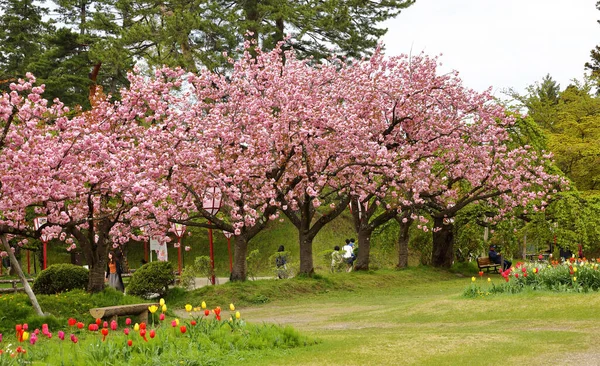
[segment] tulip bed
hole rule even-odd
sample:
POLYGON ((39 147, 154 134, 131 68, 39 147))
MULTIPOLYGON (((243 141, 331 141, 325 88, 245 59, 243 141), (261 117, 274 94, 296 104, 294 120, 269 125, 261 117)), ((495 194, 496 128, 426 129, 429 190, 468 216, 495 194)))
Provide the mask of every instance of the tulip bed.
POLYGON ((229 313, 224 314, 219 306, 209 310, 204 302, 198 307, 184 306, 190 318, 182 321, 177 318, 168 320, 165 315, 167 307, 161 298, 160 307, 150 306, 151 318, 148 323, 134 324, 128 317, 122 327, 115 321, 108 322, 97 319, 88 325, 72 317, 68 321, 68 327, 53 333, 47 324, 43 324, 40 329, 32 329, 26 324, 16 324, 14 334, 0 336, 0 366, 7 365, 38 364, 69 365, 95 364, 110 365, 133 364, 157 365, 174 364, 197 365, 223 364, 250 357, 257 351, 268 353, 279 352, 284 349, 297 347, 316 343, 300 335, 292 328, 273 325, 247 325, 232 303, 229 307, 229 313))
POLYGON ((520 262, 505 271, 500 271, 501 278, 500 282, 489 277, 484 278, 484 272, 479 272, 479 280, 476 276, 471 278, 471 284, 464 292, 465 297, 481 297, 499 293, 517 293, 527 289, 534 290, 545 290, 561 292, 587 292, 600 290, 600 272, 599 267, 600 259, 589 261, 585 259, 578 259, 572 258, 561 263, 557 261, 547 262, 520 262))

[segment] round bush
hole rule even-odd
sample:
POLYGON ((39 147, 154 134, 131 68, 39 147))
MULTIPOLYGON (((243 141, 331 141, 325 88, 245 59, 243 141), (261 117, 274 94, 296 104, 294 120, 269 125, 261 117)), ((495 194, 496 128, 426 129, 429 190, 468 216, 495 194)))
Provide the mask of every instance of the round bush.
POLYGON ((147 298, 157 294, 161 296, 165 295, 168 289, 168 286, 174 283, 175 278, 173 264, 169 262, 151 262, 144 265, 135 271, 126 289, 128 295, 132 295, 147 298))
POLYGON ((68 291, 75 289, 86 289, 88 282, 89 271, 83 267, 70 264, 55 264, 42 271, 37 277, 33 285, 33 291, 37 294, 55 294, 68 291))

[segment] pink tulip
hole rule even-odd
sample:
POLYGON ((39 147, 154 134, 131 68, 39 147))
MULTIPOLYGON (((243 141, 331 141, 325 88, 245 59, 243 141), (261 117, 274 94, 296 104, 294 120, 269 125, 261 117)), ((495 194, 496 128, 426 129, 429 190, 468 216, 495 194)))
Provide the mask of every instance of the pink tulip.
POLYGON ((65 333, 63 331, 59 331, 58 334, 58 336, 60 340, 64 340, 65 336, 65 333))
POLYGON ((126 318, 126 321, 125 322, 127 326, 131 325, 131 321, 132 322, 130 318, 126 318))
POLYGON ((117 323, 114 319, 112 322, 111 320, 110 326, 111 330, 115 331, 116 329, 117 331, 117 323))
POLYGON ((124 330, 123 330, 125 335, 129 335, 130 331, 130 329, 128 328, 124 328, 124 330))

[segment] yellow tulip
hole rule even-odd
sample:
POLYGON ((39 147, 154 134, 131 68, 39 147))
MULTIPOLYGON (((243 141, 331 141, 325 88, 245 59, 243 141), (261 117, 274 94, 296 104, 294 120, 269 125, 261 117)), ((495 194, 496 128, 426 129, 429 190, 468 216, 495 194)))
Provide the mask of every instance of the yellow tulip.
POLYGON ((165 305, 165 301, 162 297, 159 302, 160 307, 161 306, 165 305))
POLYGON ((235 311, 235 307, 234 304, 230 303, 229 307, 231 311, 235 311))
POLYGON ((134 331, 139 331, 139 324, 137 323, 135 323, 134 327, 134 331))
POLYGON ((573 270, 575 272, 577 272, 578 268, 577 270, 577 267, 574 267, 573 270))
POLYGON ((167 311, 167 306, 166 305, 162 305, 162 309, 161 309, 163 313, 167 311))
POLYGON ((575 277, 577 276, 573 277, 573 281, 577 282, 575 281, 577 281, 577 277, 575 277))
POLYGON ((472 280, 473 283, 474 281, 475 283, 476 279, 473 275, 472 280))
POLYGON ((150 312, 150 313, 154 314, 158 309, 159 308, 155 305, 151 305, 153 306, 149 306, 148 309, 150 312))
POLYGON ((206 303, 203 301, 202 300, 201 307, 202 309, 206 309, 206 303))
POLYGON ((491 278, 488 277, 487 281, 490 282, 491 282, 491 278))
POLYGON ((239 311, 238 310, 235 314, 236 319, 240 319, 241 315, 239 311))
POLYGON ((186 304, 185 307, 186 312, 190 312, 192 309, 192 305, 190 304, 186 304))
POLYGON ((179 326, 179 322, 180 323, 178 318, 176 318, 175 321, 177 325, 178 326, 179 326))
POLYGON ((29 332, 23 332, 22 337, 23 341, 27 341, 29 338, 29 332))

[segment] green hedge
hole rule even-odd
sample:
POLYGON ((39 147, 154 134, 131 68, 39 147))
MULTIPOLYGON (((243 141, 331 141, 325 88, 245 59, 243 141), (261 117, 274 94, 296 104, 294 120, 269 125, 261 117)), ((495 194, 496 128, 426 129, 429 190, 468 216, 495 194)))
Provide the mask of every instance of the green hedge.
POLYGON ((169 262, 162 262, 158 261, 156 262, 147 263, 135 271, 126 289, 127 294, 147 298, 157 294, 163 297, 166 293, 169 285, 173 284, 175 279, 173 264, 169 262))
POLYGON ((70 264, 55 264, 42 271, 37 277, 33 285, 33 291, 37 294, 55 294, 68 291, 75 289, 86 289, 88 283, 89 271, 83 267, 70 264))

